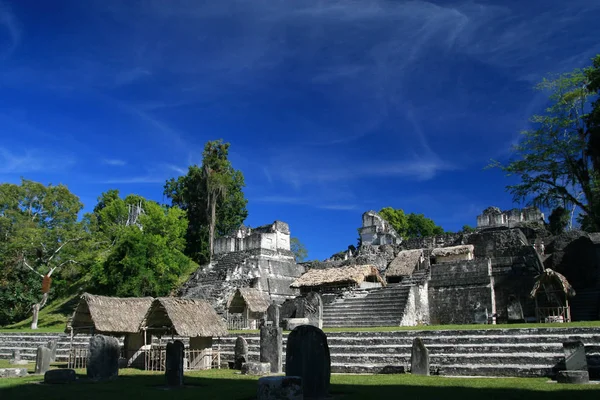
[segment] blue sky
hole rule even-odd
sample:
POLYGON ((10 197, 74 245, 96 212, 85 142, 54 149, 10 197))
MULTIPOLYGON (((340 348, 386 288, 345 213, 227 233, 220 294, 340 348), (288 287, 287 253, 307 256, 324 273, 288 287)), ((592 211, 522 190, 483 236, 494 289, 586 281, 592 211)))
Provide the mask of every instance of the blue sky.
POLYGON ((515 206, 503 187, 510 182, 500 171, 482 169, 493 158, 505 160, 531 114, 542 111, 545 97, 531 89, 543 76, 588 65, 591 57, 600 51, 600 2, 596 0, 550 1, 357 1, 277 0, 166 1, 74 0, 70 1, 0 0, 0 182, 18 182, 21 176, 46 183, 65 183, 90 210, 101 192, 113 188, 162 201, 163 182, 184 172, 189 164, 200 163, 203 143, 220 137, 231 143, 231 161, 246 176, 249 217, 246 224, 256 226, 282 219, 309 249, 309 257, 322 259, 356 242, 362 211, 389 206, 427 215, 448 230, 458 230, 465 224, 475 225, 476 216, 490 204, 505 209, 515 206))

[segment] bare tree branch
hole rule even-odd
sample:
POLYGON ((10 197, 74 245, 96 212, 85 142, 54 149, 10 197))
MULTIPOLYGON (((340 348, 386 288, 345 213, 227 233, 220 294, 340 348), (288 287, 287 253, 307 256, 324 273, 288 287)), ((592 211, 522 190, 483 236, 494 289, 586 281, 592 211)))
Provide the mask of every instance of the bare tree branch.
POLYGON ((69 243, 80 241, 84 238, 80 237, 78 238, 65 241, 62 245, 57 248, 47 261, 47 264, 49 264, 56 255, 61 251, 63 247, 69 243))
POLYGON ((21 259, 23 263, 23 264, 30 269, 35 273, 41 277, 43 278, 44 275, 43 275, 35 270, 35 269, 28 264, 23 255, 21 259))

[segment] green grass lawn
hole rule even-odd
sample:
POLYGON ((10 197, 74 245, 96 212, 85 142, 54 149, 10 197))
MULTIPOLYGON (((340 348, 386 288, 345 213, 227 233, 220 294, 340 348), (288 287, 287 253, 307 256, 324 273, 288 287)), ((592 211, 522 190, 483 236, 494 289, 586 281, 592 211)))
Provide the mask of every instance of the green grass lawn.
MULTIPOLYGON (((600 394, 600 385, 564 385, 550 382, 545 378, 454 378, 434 376, 430 377, 414 376, 408 374, 392 375, 336 375, 331 376, 331 393, 334 399, 392 399, 403 398, 419 400, 430 399, 477 399, 495 399, 510 400, 514 399, 543 400, 571 398, 584 399, 597 399, 600 394)), ((106 399, 114 400, 127 399, 141 399, 148 400, 175 397, 179 400, 190 399, 220 399, 243 400, 255 398, 257 377, 242 376, 231 370, 213 370, 185 373, 185 388, 173 390, 173 394, 166 393, 163 374, 129 369, 123 369, 117 381, 98 383, 85 382, 85 371, 77 370, 81 381, 70 385, 44 385, 41 376, 22 378, 0 379, 0 400, 31 399, 57 400, 106 399)))

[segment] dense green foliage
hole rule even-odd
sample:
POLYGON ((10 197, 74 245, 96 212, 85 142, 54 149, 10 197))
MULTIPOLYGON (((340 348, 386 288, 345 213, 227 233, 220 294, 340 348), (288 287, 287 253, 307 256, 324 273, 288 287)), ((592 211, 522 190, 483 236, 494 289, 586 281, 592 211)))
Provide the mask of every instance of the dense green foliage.
POLYGON ((187 174, 178 178, 173 178, 166 182, 164 189, 164 193, 171 201, 173 205, 187 211, 189 222, 186 235, 187 245, 185 251, 187 255, 199 264, 204 264, 210 261, 212 237, 219 237, 230 233, 241 225, 247 216, 247 201, 242 190, 245 185, 243 175, 240 170, 235 170, 228 159, 229 144, 219 140, 206 143, 203 155, 203 161, 201 166, 195 165, 189 167, 187 174))
POLYGON ((182 277, 187 277, 195 267, 191 260, 182 253, 185 247, 185 234, 188 222, 184 211, 176 207, 168 208, 134 195, 128 196, 124 199, 118 198, 118 191, 109 191, 101 196, 95 212, 88 217, 92 222, 93 231, 99 243, 97 258, 91 269, 91 285, 97 293, 120 296, 165 296, 176 288, 182 277), (134 224, 129 210, 139 205, 143 211, 134 224))
POLYGON ((411 213, 406 215, 402 209, 394 209, 390 207, 386 207, 379 210, 379 215, 385 219, 396 231, 402 238, 424 237, 438 235, 444 233, 444 229, 440 226, 436 225, 434 221, 426 217, 422 214, 411 213))
POLYGON ((83 273, 79 265, 87 259, 85 250, 89 243, 90 236, 83 222, 78 222, 77 216, 83 205, 64 185, 55 186, 42 184, 22 179, 21 184, 0 184, 0 326, 21 319, 30 313, 31 305, 41 300, 41 276, 53 272, 53 291, 58 294, 63 293, 68 289, 68 282, 76 281, 83 273))
POLYGON ((292 237, 290 240, 290 246, 291 250, 294 254, 296 263, 297 262, 301 262, 305 261, 308 255, 308 252, 306 248, 302 242, 296 237, 292 237))
POLYGON ((569 212, 564 207, 560 206, 553 209, 551 213, 548 218, 549 226, 548 226, 550 231, 553 235, 557 235, 563 233, 566 229, 569 223, 569 212))
POLYGON ((506 186, 517 202, 524 201, 532 205, 551 208, 562 207, 567 210, 578 207, 584 215, 580 221, 585 229, 600 230, 600 101, 598 97, 600 89, 600 54, 593 61, 593 65, 583 70, 576 70, 551 79, 544 79, 536 88, 550 93, 549 102, 544 114, 532 116, 534 128, 523 132, 521 140, 514 148, 514 157, 505 165, 493 160, 491 166, 499 167, 509 175, 518 177, 521 182, 506 186))

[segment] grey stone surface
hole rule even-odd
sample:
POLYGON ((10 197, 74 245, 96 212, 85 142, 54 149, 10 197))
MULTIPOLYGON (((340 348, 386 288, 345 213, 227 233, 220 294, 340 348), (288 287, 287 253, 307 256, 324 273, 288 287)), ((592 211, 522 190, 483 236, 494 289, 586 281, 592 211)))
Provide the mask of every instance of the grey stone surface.
POLYGON ((322 329, 323 325, 323 303, 321 297, 317 292, 311 292, 303 296, 303 300, 300 304, 300 309, 297 316, 307 318, 309 324, 322 329))
POLYGON ((430 370, 429 353, 423 342, 422 338, 415 338, 412 345, 411 360, 411 373, 418 375, 430 375, 430 370))
POLYGON ((120 348, 117 338, 101 335, 95 335, 90 338, 87 365, 87 377, 93 380, 103 380, 116 378, 118 375, 118 367, 120 348))
POLYGON ((35 374, 43 374, 49 370, 51 359, 51 350, 43 346, 37 348, 36 359, 35 374))
POLYGON ((14 349, 12 352, 12 357, 9 361, 10 364, 15 365, 27 365, 29 361, 25 360, 22 360, 21 356, 20 349, 14 349))
POLYGON ((276 373, 282 373, 282 361, 283 363, 282 354, 283 351, 282 346, 282 328, 275 326, 260 327, 260 362, 266 363, 270 363, 271 367, 271 372, 276 373))
POLYGON ((297 327, 303 325, 309 325, 309 319, 307 318, 289 318, 283 321, 285 321, 285 326, 286 330, 292 331, 293 330, 297 327))
POLYGON ((509 297, 507 305, 507 314, 508 322, 524 322, 524 315, 522 306, 520 301, 514 295, 509 297))
POLYGON ((234 350, 234 369, 240 370, 243 364, 248 361, 248 344, 245 338, 238 336, 235 343, 234 350))
POLYGON ((258 380, 257 400, 302 400, 304 399, 302 387, 302 380, 300 377, 292 376, 275 376, 271 377, 263 377, 258 380))
POLYGON ((44 375, 44 383, 53 384, 62 384, 71 383, 76 381, 76 372, 72 369, 54 369, 47 371, 44 375))
POLYGON ((271 324, 272 326, 279 327, 280 323, 280 310, 281 306, 277 304, 273 303, 268 307, 267 312, 267 321, 272 323, 271 324))
POLYGON ((304 397, 318 399, 327 397, 329 392, 331 369, 331 362, 329 349, 325 333, 320 329, 311 325, 303 325, 294 329, 289 335, 287 340, 286 355, 286 376, 298 376, 302 378, 304 397))
POLYGON ((581 341, 577 340, 575 341, 568 341, 563 343, 563 349, 565 357, 565 365, 567 370, 583 371, 587 371, 588 369, 587 361, 584 344, 581 341))
POLYGON ((47 343, 46 347, 50 349, 51 353, 51 362, 55 362, 56 358, 57 345, 57 341, 55 340, 51 340, 47 343))
POLYGON ((183 386, 184 368, 183 364, 184 354, 184 343, 176 339, 176 341, 167 343, 166 350, 166 362, 165 375, 168 386, 183 386))
POLYGON ((589 375, 588 371, 582 371, 570 370, 572 371, 566 370, 568 371, 559 371, 557 375, 557 383, 580 384, 584 384, 589 383, 589 375))
POLYGON ((26 368, 4 368, 0 369, 0 378, 10 378, 23 377, 28 375, 27 370, 26 368))
POLYGON ((243 374, 260 376, 269 374, 271 369, 270 363, 266 363, 258 362, 260 363, 252 362, 247 362, 242 365, 241 372, 243 374))

